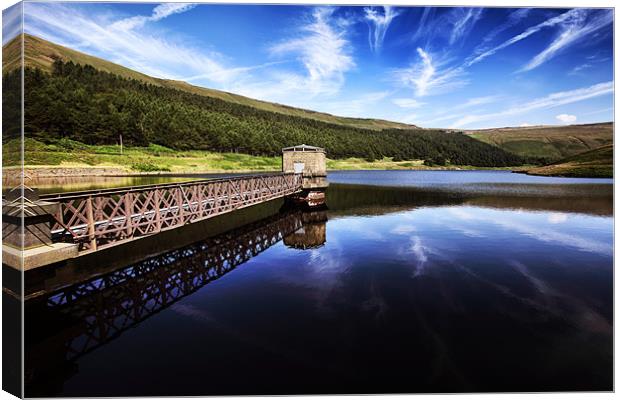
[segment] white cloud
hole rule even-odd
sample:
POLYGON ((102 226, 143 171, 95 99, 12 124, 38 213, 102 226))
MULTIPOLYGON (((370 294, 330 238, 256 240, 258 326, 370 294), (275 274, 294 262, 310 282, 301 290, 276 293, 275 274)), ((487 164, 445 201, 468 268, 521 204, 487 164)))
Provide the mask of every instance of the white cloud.
POLYGON ((394 70, 394 76, 398 82, 407 87, 414 89, 417 96, 423 96, 440 93, 466 85, 468 82, 464 77, 465 73, 462 68, 441 68, 442 63, 435 60, 431 54, 419 47, 416 50, 419 56, 419 61, 408 68, 394 70))
POLYGON ((483 39, 483 43, 487 43, 492 41, 496 36, 510 28, 516 25, 522 20, 528 16, 532 9, 530 8, 519 8, 509 14, 507 20, 499 24, 490 31, 483 39))
POLYGON ((545 28, 555 26, 573 17, 581 12, 579 9, 573 9, 529 28, 517 35, 492 48, 485 51, 480 54, 476 54, 466 61, 466 66, 470 66, 477 63, 503 49, 511 45, 523 40, 545 28))
POLYGON ((569 75, 575 75, 584 70, 592 67, 592 64, 588 63, 584 63, 574 67, 568 74, 569 75))
POLYGON ((390 232, 390 233, 398 235, 404 235, 409 234, 416 231, 416 227, 411 224, 402 224, 395 226, 390 232))
POLYGON ((410 247, 410 251, 415 257, 416 269, 413 276, 419 276, 424 272, 426 263, 428 262, 428 254, 429 250, 422 242, 421 238, 418 236, 414 236, 410 239, 411 241, 410 247))
POLYGON ((481 105, 492 103, 498 100, 500 96, 483 96, 481 97, 477 97, 468 99, 467 101, 461 104, 454 107, 451 108, 453 109, 463 109, 481 105))
POLYGON ((561 92, 553 93, 541 98, 536 99, 502 111, 487 114, 469 115, 459 119, 450 126, 456 128, 477 122, 494 119, 507 116, 516 115, 539 109, 552 108, 558 106, 572 103, 600 96, 613 93, 613 81, 596 84, 588 87, 561 92))
MULTIPOLYGON (((100 56, 125 66, 153 76, 171 79, 179 79, 190 74, 203 76, 212 83, 225 85, 235 81, 245 69, 227 65, 227 58, 222 54, 189 46, 170 39, 167 33, 158 33, 157 29, 149 29, 147 33, 139 22, 126 22, 130 19, 118 19, 113 15, 94 15, 81 12, 77 7, 59 4, 28 3, 24 4, 26 17, 25 31, 80 51, 100 56)), ((169 4, 155 7, 151 16, 145 18, 152 22, 173 14, 189 10, 190 6, 184 5, 178 6, 169 4)))
POLYGON ((465 8, 455 8, 452 14, 453 21, 452 22, 453 27, 451 33, 449 41, 451 45, 460 39, 465 37, 471 30, 475 24, 481 17, 483 10, 482 8, 475 8, 467 7, 465 8))
POLYGON ((555 117, 558 121, 559 121, 564 124, 569 124, 574 123, 577 119, 578 118, 574 115, 564 114, 560 114, 555 117))
POLYGON ((607 107, 609 108, 600 109, 592 111, 585 113, 581 114, 584 116, 592 115, 606 112, 612 111, 615 109, 612 107, 607 107))
POLYGON ((383 6, 383 14, 379 13, 376 8, 370 7, 364 8, 365 16, 366 19, 369 23, 369 44, 372 51, 380 51, 385 38, 386 33, 393 19, 397 17, 399 14, 392 6, 383 6))
POLYGON ((346 36, 347 32, 344 25, 331 20, 334 9, 321 7, 314 10, 311 22, 301 27, 302 34, 298 37, 284 41, 274 46, 270 50, 273 55, 292 54, 296 55, 307 71, 307 77, 295 73, 282 75, 283 83, 292 84, 287 90, 302 89, 307 95, 314 95, 322 93, 335 93, 339 91, 344 82, 344 73, 355 67, 355 63, 351 54, 351 46, 346 36))
POLYGON ((485 96, 470 98, 464 102, 441 109, 438 109, 433 118, 427 119, 423 121, 425 125, 431 125, 442 121, 451 120, 467 115, 463 113, 457 113, 454 111, 461 111, 473 107, 487 104, 495 102, 502 98, 501 96, 491 95, 489 96, 485 96))
POLYGON ((519 127, 529 127, 533 126, 532 124, 525 122, 520 124, 519 123, 519 127))
POLYGON ((359 95, 352 99, 332 101, 322 101, 319 103, 309 103, 310 108, 314 110, 326 112, 341 116, 367 118, 375 114, 371 107, 373 106, 390 95, 390 91, 381 91, 379 92, 372 92, 359 95))
POLYGON ((561 24, 562 28, 559 34, 548 47, 531 59, 522 69, 522 71, 528 71, 538 67, 571 45, 613 22, 613 12, 610 10, 604 10, 600 13, 596 12, 593 18, 588 18, 590 15, 588 10, 581 9, 577 9, 565 20, 561 24))
POLYGON ((22 24, 22 3, 18 3, 1 11, 2 12, 2 44, 5 44, 18 35, 22 32, 23 25, 22 24))
POLYGON ((397 98, 392 100, 393 103, 402 108, 418 108, 425 104, 426 104, 415 99, 405 98, 397 98))
POLYGON ((149 16, 143 16, 139 15, 117 21, 111 25, 111 29, 130 30, 142 27, 148 22, 155 22, 165 18, 171 15, 185 12, 195 7, 197 4, 177 3, 164 3, 155 7, 151 15, 149 16))
POLYGON ((565 213, 551 213, 548 217, 548 221, 553 224, 557 224, 566 222, 568 219, 568 215, 565 213))
POLYGON ((434 20, 434 16, 436 12, 437 8, 435 7, 425 7, 422 11, 422 15, 420 17, 417 22, 417 29, 413 36, 412 36, 411 40, 414 41, 427 34, 431 30, 428 22, 434 20))

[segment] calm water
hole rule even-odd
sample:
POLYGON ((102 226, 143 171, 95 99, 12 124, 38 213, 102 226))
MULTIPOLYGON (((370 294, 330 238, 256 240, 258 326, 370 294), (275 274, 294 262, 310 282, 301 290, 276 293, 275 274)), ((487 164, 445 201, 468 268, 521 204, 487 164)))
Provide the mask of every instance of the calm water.
POLYGON ((327 210, 304 211, 285 209, 280 202, 269 203, 212 221, 135 242, 131 248, 114 249, 54 270, 27 275, 27 292, 48 293, 29 302, 26 309, 26 395, 98 396, 248 394, 612 390, 612 321, 613 227, 611 181, 532 177, 502 172, 370 172, 331 173, 327 210))

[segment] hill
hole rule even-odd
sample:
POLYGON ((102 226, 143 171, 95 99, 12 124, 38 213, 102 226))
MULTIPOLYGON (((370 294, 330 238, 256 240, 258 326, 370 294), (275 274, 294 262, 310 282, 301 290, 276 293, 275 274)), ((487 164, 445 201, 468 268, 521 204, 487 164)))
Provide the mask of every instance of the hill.
POLYGON ((577 177, 604 177, 609 178, 613 177, 613 145, 606 145, 599 148, 581 153, 561 160, 552 164, 528 170, 527 174, 538 175, 577 177))
POLYGON ((543 126, 500 128, 479 130, 472 130, 464 132, 469 136, 521 156, 546 158, 549 162, 555 161, 609 144, 613 143, 613 122, 603 123, 562 126, 543 126))
MULTIPOLYGON (((100 58, 89 55, 45 40, 28 34, 24 34, 24 65, 42 70, 50 73, 55 60, 84 65, 90 65, 99 71, 108 72, 125 78, 138 80, 142 82, 167 88, 182 90, 191 93, 216 98, 222 100, 252 107, 262 110, 281 113, 287 115, 314 119, 319 121, 361 128, 377 130, 392 128, 417 128, 416 126, 385 120, 341 117, 333 115, 254 99, 223 91, 196 86, 180 81, 155 78, 100 58)), ((21 47, 21 43, 18 37, 7 43, 3 48, 3 72, 19 67, 20 63, 19 55, 21 47)))
MULTIPOLYGON (((73 51, 64 51, 62 58, 49 52, 58 50, 58 46, 28 37, 27 65, 24 71, 25 120, 24 129, 26 136, 46 144, 53 144, 65 138, 92 146, 116 145, 121 135, 126 146, 147 147, 152 144, 166 147, 175 151, 197 150, 224 153, 242 153, 259 156, 277 156, 281 148, 301 143, 308 143, 327 148, 331 159, 356 158, 375 160, 393 156, 393 161, 433 159, 435 163, 484 167, 504 167, 524 164, 523 158, 459 133, 409 127, 405 129, 388 128, 379 130, 320 120, 316 118, 274 111, 166 85, 158 80, 114 64, 73 51), (63 57, 71 57, 77 61, 65 61, 63 57)), ((19 138, 20 126, 19 109, 20 103, 19 90, 10 90, 21 86, 21 73, 17 68, 10 69, 15 43, 11 42, 6 49, 8 69, 3 72, 3 101, 4 143, 19 138)), ((315 113, 294 109, 307 115, 315 113)))

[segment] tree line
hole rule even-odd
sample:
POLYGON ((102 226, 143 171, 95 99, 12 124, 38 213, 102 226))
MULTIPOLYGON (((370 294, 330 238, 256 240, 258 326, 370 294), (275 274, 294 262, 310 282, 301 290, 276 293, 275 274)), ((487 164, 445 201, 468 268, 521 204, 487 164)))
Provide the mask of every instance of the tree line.
MULTIPOLYGON (((264 110, 215 98, 150 84, 98 70, 90 66, 55 60, 51 73, 28 67, 24 69, 25 135, 45 142, 67 137, 88 144, 115 144, 122 133, 124 145, 143 146, 153 143, 180 150, 197 149, 221 152, 240 152, 259 155, 278 155, 282 147, 305 143, 326 148, 330 158, 358 157, 373 160, 387 156, 399 160, 427 159, 436 164, 450 164, 481 166, 513 166, 532 161, 461 134, 436 130, 410 129, 387 129, 377 131, 326 122, 264 110)), ((19 103, 14 97, 19 95, 20 70, 16 70, 3 75, 4 88, 10 88, 3 95, 4 106, 13 107, 19 103)), ((18 132, 17 120, 5 119, 5 139, 18 132)))

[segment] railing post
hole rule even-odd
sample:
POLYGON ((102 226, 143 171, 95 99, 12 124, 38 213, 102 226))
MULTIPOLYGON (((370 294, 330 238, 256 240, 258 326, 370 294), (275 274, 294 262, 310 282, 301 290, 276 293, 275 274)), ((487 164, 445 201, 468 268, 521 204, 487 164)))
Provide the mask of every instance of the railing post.
POLYGON ((161 206, 160 189, 156 189, 154 195, 154 204, 156 209, 155 211, 156 231, 159 232, 161 231, 161 225, 162 227, 161 218, 161 206))
POLYGON ((177 215, 179 216, 180 222, 182 225, 184 222, 184 211, 183 204, 182 187, 180 186, 176 189, 177 191, 176 200, 178 207, 178 211, 177 215))
POLYGON ((197 194, 198 206, 197 210, 199 218, 203 216, 203 186, 202 184, 197 186, 197 194))
POLYGON ((133 213, 133 198, 131 192, 129 192, 124 195, 124 202, 126 233, 127 237, 130 238, 133 232, 133 221, 132 217, 133 213))
POLYGON ((88 237, 90 244, 90 250, 97 250, 97 245, 95 233, 95 223, 93 210, 92 199, 92 195, 87 198, 86 208, 88 228, 88 237))

